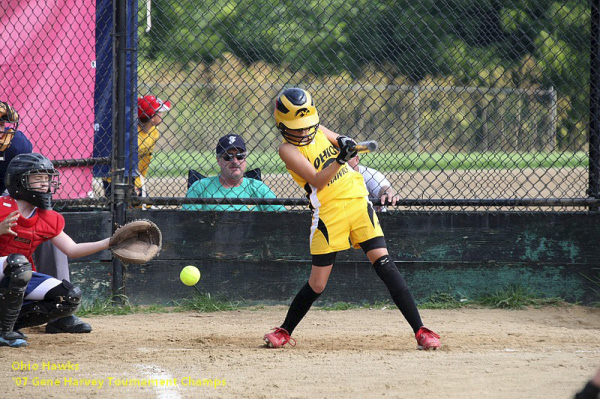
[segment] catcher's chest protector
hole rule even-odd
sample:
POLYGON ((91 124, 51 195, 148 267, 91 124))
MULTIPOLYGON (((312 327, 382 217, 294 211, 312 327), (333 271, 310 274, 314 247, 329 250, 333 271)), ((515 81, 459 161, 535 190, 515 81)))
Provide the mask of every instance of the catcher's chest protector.
MULTIPOLYGON (((36 270, 32 260, 32 255, 35 250, 41 243, 50 239, 61 233, 65 224, 63 216, 56 211, 37 209, 34 216, 28 219, 24 218, 21 214, 17 222, 17 226, 12 228, 18 235, 5 234, 0 236, 0 256, 7 256, 13 253, 20 253, 27 257, 31 263, 34 271, 36 270)), ((10 213, 18 209, 16 201, 7 195, 0 198, 0 221, 5 219, 10 213)))

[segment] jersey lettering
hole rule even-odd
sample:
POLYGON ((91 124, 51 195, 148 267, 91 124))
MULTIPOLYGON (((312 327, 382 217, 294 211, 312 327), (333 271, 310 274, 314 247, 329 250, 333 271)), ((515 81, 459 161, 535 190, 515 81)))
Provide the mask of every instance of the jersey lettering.
POLYGON ((343 168, 338 171, 338 172, 333 178, 327 185, 328 186, 329 186, 335 183, 336 181, 347 173, 348 173, 348 169, 347 168, 343 168))
POLYGON ((330 162, 325 163, 328 160, 333 156, 336 156, 338 152, 337 148, 336 148, 332 145, 331 145, 318 155, 318 157, 314 160, 314 164, 313 164, 316 170, 320 170, 326 167, 330 162), (320 166, 323 165, 321 169, 320 166))
MULTIPOLYGON (((311 187, 306 180, 291 170, 289 171, 295 182, 301 187, 305 189, 309 195, 311 206, 315 208, 321 206, 331 200, 337 199, 360 198, 369 196, 361 174, 350 169, 347 164, 342 166, 332 180, 323 189, 316 189, 316 187, 311 187)), ((327 137, 322 130, 318 130, 312 142, 308 145, 296 148, 308 160, 318 173, 334 162, 339 150, 327 137)))

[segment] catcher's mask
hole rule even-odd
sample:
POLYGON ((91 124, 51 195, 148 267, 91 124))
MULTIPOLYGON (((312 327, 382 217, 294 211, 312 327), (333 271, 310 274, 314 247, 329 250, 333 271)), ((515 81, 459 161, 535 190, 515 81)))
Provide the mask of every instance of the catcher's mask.
POLYGON ((60 185, 59 178, 59 173, 54 167, 51 161, 42 155, 37 153, 27 153, 18 155, 12 159, 7 168, 5 180, 7 189, 11 197, 29 202, 33 205, 42 209, 52 209, 52 195, 56 192, 60 185))
POLYGON ((19 120, 18 114, 8 103, 4 102, 0 102, 0 152, 6 151, 6 150, 10 145, 18 128, 19 120))
POLYGON ((317 132, 319 125, 319 116, 310 93, 300 88, 290 88, 283 91, 277 98, 275 104, 275 110, 274 114, 277 127, 286 141, 296 146, 304 146, 311 143, 317 132), (308 134, 305 134, 304 130, 309 130, 308 134))

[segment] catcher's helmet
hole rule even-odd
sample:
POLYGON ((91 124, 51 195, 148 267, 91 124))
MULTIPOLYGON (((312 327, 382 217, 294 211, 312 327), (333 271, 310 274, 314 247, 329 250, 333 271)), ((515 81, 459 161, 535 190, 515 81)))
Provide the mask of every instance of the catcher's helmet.
POLYGON ((36 153, 28 153, 24 154, 20 154, 11 160, 7 168, 5 179, 5 183, 10 196, 16 199, 20 199, 28 202, 42 209, 51 209, 52 205, 52 196, 59 187, 59 173, 54 167, 51 161, 43 155, 36 153), (32 188, 30 181, 29 176, 43 174, 48 175, 48 181, 47 188, 41 187, 32 188))
POLYGON ((19 120, 19 116, 12 106, 5 102, 0 102, 0 124, 4 125, 2 130, 0 133, 4 133, 0 139, 0 152, 5 151, 9 147, 14 136, 18 128, 19 120))
POLYGON ((316 134, 319 124, 319 118, 318 113, 311 96, 307 91, 299 88, 290 88, 285 90, 277 97, 275 105, 275 120, 278 128, 286 141, 297 146, 303 146, 309 144, 313 139, 316 134), (305 130, 310 129, 309 135, 295 134, 289 130, 305 130))

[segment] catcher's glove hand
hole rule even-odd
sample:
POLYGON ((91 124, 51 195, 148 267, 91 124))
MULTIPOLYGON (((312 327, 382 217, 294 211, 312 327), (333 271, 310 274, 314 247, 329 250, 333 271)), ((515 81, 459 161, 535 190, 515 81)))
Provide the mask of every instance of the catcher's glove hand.
POLYGON ((162 247, 162 234, 157 225, 148 220, 137 220, 128 223, 118 228, 109 241, 109 246, 114 255, 124 263, 129 264, 140 264, 148 262, 158 255, 162 247))

